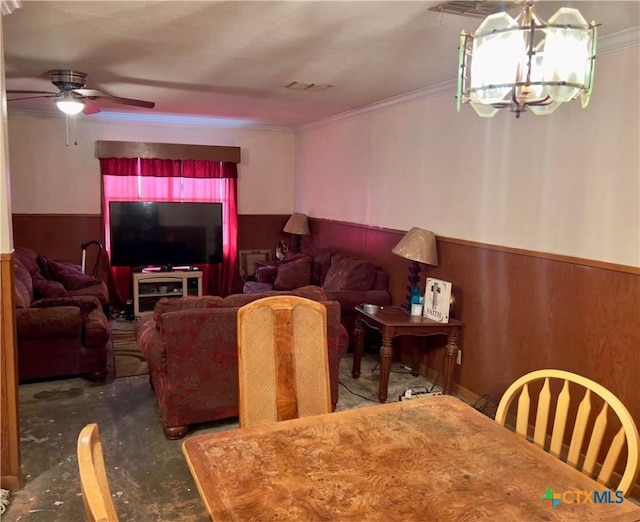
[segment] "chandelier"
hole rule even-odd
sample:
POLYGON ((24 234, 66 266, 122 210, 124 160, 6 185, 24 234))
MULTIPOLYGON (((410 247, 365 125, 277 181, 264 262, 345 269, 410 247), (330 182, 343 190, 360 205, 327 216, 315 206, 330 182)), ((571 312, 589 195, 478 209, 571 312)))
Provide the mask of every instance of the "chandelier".
POLYGON ((459 52, 459 72, 457 94, 457 108, 459 112, 462 103, 469 103, 480 117, 492 117, 502 108, 508 108, 518 117, 528 109, 536 115, 550 114, 562 104, 580 97, 583 109, 587 107, 592 92, 596 45, 596 22, 588 24, 577 9, 562 7, 546 22, 537 17, 533 10, 533 0, 525 0, 523 12, 515 19, 505 12, 493 14, 486 18, 474 33, 461 32, 459 52))

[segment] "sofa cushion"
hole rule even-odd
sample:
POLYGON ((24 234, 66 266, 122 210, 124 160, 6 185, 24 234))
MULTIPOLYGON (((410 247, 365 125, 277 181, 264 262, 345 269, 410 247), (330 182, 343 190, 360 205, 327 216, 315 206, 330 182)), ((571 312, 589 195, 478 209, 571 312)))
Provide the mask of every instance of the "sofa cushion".
POLYGON ((33 268, 38 266, 37 261, 37 254, 32 250, 24 247, 20 247, 16 246, 14 252, 14 258, 19 262, 29 271, 33 268))
POLYGON ((323 287, 326 291, 341 290, 348 290, 363 291, 371 289, 376 277, 376 270, 375 266, 365 260, 354 258, 340 254, 335 254, 332 258, 331 265, 326 275, 323 287))
POLYGON ((322 286, 324 282, 328 269, 329 270, 331 263, 331 259, 336 252, 330 250, 312 247, 310 247, 304 252, 312 258, 311 275, 311 284, 313 285, 322 286))
POLYGON ((303 255, 293 260, 279 264, 276 278, 274 282, 274 290, 292 290, 310 284, 311 276, 311 257, 303 255))
POLYGON ((62 297, 67 295, 68 293, 63 284, 57 281, 45 279, 38 269, 34 268, 31 271, 31 276, 34 294, 34 299, 62 297))
POLYGON ((100 284, 100 280, 92 276, 83 273, 80 267, 70 264, 57 262, 43 256, 39 255, 37 259, 42 274, 46 279, 58 281, 64 285, 65 289, 70 290, 76 290, 100 284))

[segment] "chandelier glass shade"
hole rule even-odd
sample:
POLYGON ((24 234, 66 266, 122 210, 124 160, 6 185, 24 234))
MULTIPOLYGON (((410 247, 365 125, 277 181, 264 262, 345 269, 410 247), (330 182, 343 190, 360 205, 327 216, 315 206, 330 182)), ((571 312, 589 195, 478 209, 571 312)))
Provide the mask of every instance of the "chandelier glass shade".
POLYGON ((461 32, 459 55, 459 71, 457 95, 457 107, 459 112, 462 103, 469 103, 480 117, 492 117, 502 108, 509 108, 517 117, 528 109, 536 115, 550 114, 562 104, 580 97, 583 109, 588 105, 592 90, 597 37, 595 21, 588 24, 577 9, 562 7, 545 23, 533 13, 533 0, 525 0, 523 12, 515 19, 505 12, 498 13, 488 16, 474 33, 461 32))

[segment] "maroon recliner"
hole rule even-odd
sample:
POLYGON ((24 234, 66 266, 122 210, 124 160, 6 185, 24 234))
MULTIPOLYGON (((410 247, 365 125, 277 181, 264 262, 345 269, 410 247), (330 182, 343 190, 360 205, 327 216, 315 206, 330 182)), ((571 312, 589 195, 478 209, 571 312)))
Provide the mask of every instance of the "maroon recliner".
MULTIPOLYGON (((190 425, 238 416, 237 312, 240 307, 252 301, 279 292, 266 292, 262 294, 235 294, 225 298, 210 296, 197 297, 163 298, 155 306, 154 313, 143 315, 135 325, 135 334, 138 345, 148 364, 150 378, 160 409, 165 436, 170 439, 184 438, 190 425)), ((340 320, 340 306, 338 302, 327 300, 326 295, 320 287, 310 286, 289 293, 322 302, 327 309, 329 367, 332 405, 336 406, 339 394, 339 365, 348 348, 348 336, 340 320)))

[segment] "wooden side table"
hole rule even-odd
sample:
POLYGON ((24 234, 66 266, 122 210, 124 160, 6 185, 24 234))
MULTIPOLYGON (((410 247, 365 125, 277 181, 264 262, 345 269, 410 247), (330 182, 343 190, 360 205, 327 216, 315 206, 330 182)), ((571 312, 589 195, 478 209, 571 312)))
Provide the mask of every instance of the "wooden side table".
MULTIPOLYGON (((418 336, 447 335, 446 351, 444 359, 444 379, 443 388, 444 394, 451 394, 453 386, 453 373, 458 351, 458 340, 462 323, 454 319, 450 319, 449 323, 440 323, 421 316, 413 316, 401 307, 395 306, 389 306, 381 307, 377 313, 367 313, 358 305, 356 308, 354 356, 352 375, 355 379, 359 377, 364 341, 364 325, 379 331, 382 335, 382 346, 380 350, 380 378, 378 395, 380 402, 386 402, 388 395, 388 386, 393 356, 393 339, 403 335, 418 336)), ((419 357, 414 349, 412 364, 412 375, 417 376, 419 372, 419 357)))

